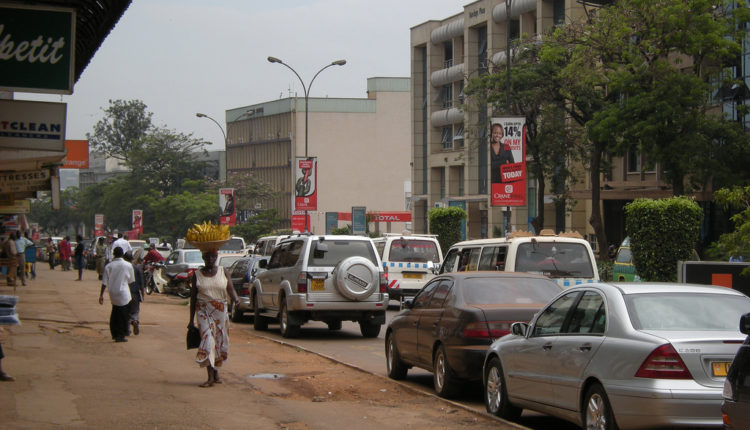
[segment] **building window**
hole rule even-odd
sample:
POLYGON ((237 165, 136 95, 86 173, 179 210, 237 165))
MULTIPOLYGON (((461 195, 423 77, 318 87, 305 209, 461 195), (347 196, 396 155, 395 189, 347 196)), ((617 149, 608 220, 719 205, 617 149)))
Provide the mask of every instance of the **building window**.
POLYGON ((463 80, 459 82, 459 93, 458 100, 460 105, 463 105, 465 100, 465 98, 464 89, 465 85, 463 80))
POLYGON ((452 149, 452 127, 450 126, 447 126, 443 127, 442 132, 441 142, 443 146, 443 149, 449 150, 452 149))
POLYGON ((628 152, 627 161, 627 169, 628 173, 640 173, 641 168, 640 157, 640 153, 638 149, 637 145, 631 145, 628 152))
POLYGON ((460 124, 456 126, 456 130, 455 134, 453 138, 455 142, 456 142, 458 147, 463 148, 464 146, 464 128, 463 124, 460 124))
POLYGON ((563 25, 565 22, 565 0, 554 0, 553 7, 553 21, 555 26, 563 25))
POLYGON ((516 40, 520 39, 520 20, 516 19, 511 19, 510 22, 510 39, 512 40, 516 40))
POLYGON ((440 175, 440 198, 441 200, 445 198, 446 196, 446 178, 445 169, 439 169, 440 175))
POLYGON ((444 43, 444 54, 445 52, 444 68, 448 68, 452 66, 453 64, 453 51, 452 42, 448 42, 444 43))
POLYGON ((487 58, 487 27, 482 27, 477 29, 477 39, 478 51, 477 56, 479 72, 480 75, 487 72, 487 67, 488 63, 487 58))
POLYGON ((452 84, 448 84, 443 86, 442 91, 442 96, 443 102, 442 104, 443 108, 451 108, 453 104, 453 96, 452 98, 453 91, 452 84))
POLYGON ((463 166, 459 166, 458 173, 458 179, 457 177, 458 185, 458 195, 460 196, 464 196, 465 191, 464 186, 464 170, 463 166))

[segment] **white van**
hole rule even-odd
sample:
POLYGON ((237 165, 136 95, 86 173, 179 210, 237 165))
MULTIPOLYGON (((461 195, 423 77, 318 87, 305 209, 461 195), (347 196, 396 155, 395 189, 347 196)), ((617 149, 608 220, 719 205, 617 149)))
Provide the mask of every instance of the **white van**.
POLYGON ((528 232, 514 232, 506 238, 497 238, 465 241, 454 244, 449 250, 440 268, 440 273, 459 271, 492 270, 535 273, 549 277, 563 287, 568 287, 584 283, 599 282, 599 276, 596 260, 590 245, 579 233, 563 233, 556 235, 552 230, 542 230, 538 236, 528 232))
POLYGON ((258 255, 265 256, 271 256, 271 255, 277 244, 281 242, 281 240, 288 238, 291 235, 276 235, 272 236, 267 236, 259 238, 255 244, 253 253, 258 255))
POLYGON ((436 235, 411 234, 407 235, 386 233, 384 237, 372 239, 381 258, 388 280, 388 292, 391 299, 399 300, 405 297, 414 296, 424 285, 428 281, 437 275, 434 273, 442 260, 442 252, 436 235))

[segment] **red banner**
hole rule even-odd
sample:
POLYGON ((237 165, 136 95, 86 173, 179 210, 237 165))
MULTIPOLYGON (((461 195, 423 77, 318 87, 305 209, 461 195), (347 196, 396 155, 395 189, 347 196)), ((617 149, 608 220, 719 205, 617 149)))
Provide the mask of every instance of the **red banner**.
POLYGON ((136 232, 140 236, 143 232, 143 220, 142 222, 143 210, 132 210, 132 228, 131 232, 136 232))
POLYGON ((491 190, 491 206, 525 206, 527 197, 526 150, 526 132, 525 117, 505 117, 503 118, 493 118, 490 133, 490 168, 491 190))
POLYGON ((105 233, 104 228, 104 215, 102 214, 95 214, 94 228, 94 232, 95 236, 104 236, 105 233))
POLYGON ((294 211, 300 211, 317 210, 317 159, 313 157, 311 158, 301 158, 297 157, 296 162, 295 204, 294 211))
POLYGON ((223 225, 236 226, 235 188, 223 188, 219 190, 219 201, 220 213, 219 224, 223 225))
MULTIPOLYGON (((304 232, 306 223, 305 222, 305 215, 295 215, 293 214, 291 218, 291 225, 292 231, 304 232)), ((307 219, 307 225, 310 226, 310 217, 308 214, 307 219)))

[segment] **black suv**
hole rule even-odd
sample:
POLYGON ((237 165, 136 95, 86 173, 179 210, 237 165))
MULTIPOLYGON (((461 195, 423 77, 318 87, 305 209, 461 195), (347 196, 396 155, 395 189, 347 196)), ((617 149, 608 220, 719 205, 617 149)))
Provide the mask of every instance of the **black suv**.
POLYGON ((324 321, 331 330, 340 330, 344 320, 358 322, 363 337, 377 337, 384 322, 389 297, 386 291, 387 284, 380 258, 371 239, 360 236, 299 234, 285 239, 277 245, 267 263, 261 262, 259 267, 268 270, 258 273, 250 292, 251 302, 255 305, 254 326, 255 330, 266 330, 269 319, 279 321, 281 334, 285 337, 299 336, 300 326, 309 320, 324 321))
MULTIPOLYGON (((738 351, 731 365, 724 383, 723 395, 724 399, 722 406, 722 413, 725 429, 746 429, 750 428, 750 336, 748 336, 738 351)), ((743 315, 740 320, 740 331, 746 335, 750 335, 750 313, 743 315)))

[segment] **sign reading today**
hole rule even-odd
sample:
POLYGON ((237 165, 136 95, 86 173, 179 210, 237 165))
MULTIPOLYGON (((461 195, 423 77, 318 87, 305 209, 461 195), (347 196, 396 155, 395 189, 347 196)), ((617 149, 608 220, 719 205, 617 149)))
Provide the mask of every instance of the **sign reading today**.
POLYGON ((24 92, 32 92, 72 94, 74 78, 75 24, 76 15, 74 9, 50 8, 4 4, 0 6, 0 90, 24 92))

